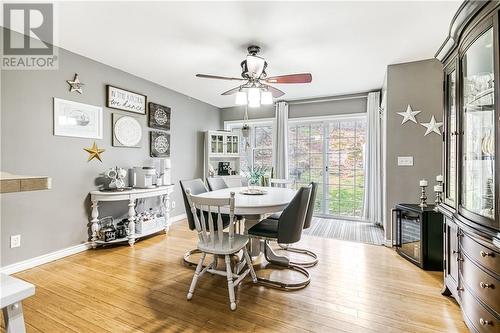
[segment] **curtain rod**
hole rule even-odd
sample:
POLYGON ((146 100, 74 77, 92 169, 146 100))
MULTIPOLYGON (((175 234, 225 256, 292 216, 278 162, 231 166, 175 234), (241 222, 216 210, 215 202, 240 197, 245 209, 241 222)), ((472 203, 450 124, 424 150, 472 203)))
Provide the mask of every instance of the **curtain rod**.
POLYGON ((286 102, 290 105, 294 105, 305 104, 316 103, 332 101, 348 100, 353 99, 367 98, 369 94, 364 94, 362 95, 351 96, 339 97, 329 97, 313 99, 299 100, 295 100, 288 101, 286 102))

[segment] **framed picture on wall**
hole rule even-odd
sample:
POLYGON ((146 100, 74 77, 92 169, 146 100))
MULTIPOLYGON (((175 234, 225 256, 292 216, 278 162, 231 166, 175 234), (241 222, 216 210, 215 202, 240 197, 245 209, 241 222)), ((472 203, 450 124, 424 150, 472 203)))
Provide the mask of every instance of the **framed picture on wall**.
POLYGON ((170 130, 171 110, 169 107, 164 106, 150 102, 149 103, 149 127, 164 130, 170 130))
POLYGON ((157 131, 150 131, 150 157, 170 157, 170 134, 165 132, 157 131))
POLYGON ((113 119, 113 136, 112 145, 116 147, 129 147, 140 148, 142 139, 142 127, 138 118, 130 116, 113 113, 112 117, 113 119))
POLYGON ((102 107, 65 100, 57 98, 53 98, 54 118, 54 135, 58 136, 77 137, 84 138, 103 139, 103 116, 102 107))
POLYGON ((106 106, 110 108, 132 112, 145 115, 146 113, 146 106, 147 96, 124 89, 108 85, 107 84, 107 102, 106 106))

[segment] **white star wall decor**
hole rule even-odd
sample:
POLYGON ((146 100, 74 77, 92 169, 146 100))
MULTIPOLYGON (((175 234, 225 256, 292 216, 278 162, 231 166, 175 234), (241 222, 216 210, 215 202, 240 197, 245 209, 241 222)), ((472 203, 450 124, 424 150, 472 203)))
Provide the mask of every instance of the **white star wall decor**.
POLYGON ((444 124, 441 122, 436 122, 434 115, 433 115, 429 123, 421 123, 421 125, 427 128, 426 132, 425 132, 424 136, 426 136, 432 132, 437 133, 435 134, 441 135, 440 127, 444 124))
POLYGON ((412 109, 410 105, 408 104, 405 112, 398 112, 398 114, 404 117, 402 123, 403 124, 409 120, 415 122, 413 123, 417 123, 415 116, 421 112, 420 110, 414 111, 412 109))
POLYGON ((80 82, 79 78, 77 73, 76 72, 73 80, 69 80, 65 81, 70 85, 70 92, 74 92, 75 91, 82 95, 83 91, 82 89, 84 84, 80 82))

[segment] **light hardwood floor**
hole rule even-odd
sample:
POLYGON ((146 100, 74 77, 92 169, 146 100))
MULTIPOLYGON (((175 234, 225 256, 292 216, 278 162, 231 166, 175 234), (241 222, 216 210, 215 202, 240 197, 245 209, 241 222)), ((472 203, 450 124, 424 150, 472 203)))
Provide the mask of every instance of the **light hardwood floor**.
POLYGON ((225 277, 206 275, 202 277, 191 302, 186 300, 186 294, 194 271, 181 265, 182 254, 195 246, 195 234, 187 229, 184 221, 172 226, 169 236, 163 234, 138 242, 133 249, 128 246, 91 250, 16 274, 19 277, 36 285, 36 295, 24 302, 25 316, 28 332, 165 332, 203 331, 330 332, 467 332, 458 307, 451 299, 440 295, 441 273, 423 271, 399 257, 393 250, 384 247, 306 236, 300 243, 319 253, 320 263, 311 269, 312 283, 301 291, 284 292, 252 284, 249 278, 237 290, 238 309, 234 312, 229 309, 225 277))

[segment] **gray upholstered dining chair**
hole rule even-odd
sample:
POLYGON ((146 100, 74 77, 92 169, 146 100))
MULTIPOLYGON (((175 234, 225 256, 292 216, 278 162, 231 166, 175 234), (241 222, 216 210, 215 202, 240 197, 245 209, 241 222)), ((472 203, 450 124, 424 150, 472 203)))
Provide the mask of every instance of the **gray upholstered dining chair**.
MULTIPOLYGON (((304 254, 312 258, 311 260, 298 262, 295 261, 290 263, 297 265, 305 267, 312 267, 318 263, 318 258, 317 254, 307 249, 292 247, 286 244, 279 243, 279 246, 284 250, 296 253, 304 254)), ((303 229, 307 229, 311 226, 314 209, 315 202, 318 185, 319 184, 315 182, 311 182, 312 189, 311 190, 311 195, 307 209, 307 211, 303 229)), ((273 214, 267 218, 272 219, 279 220, 280 213, 276 214, 273 214)))
MULTIPOLYGON (((195 230, 196 228, 194 217, 192 213, 187 194, 187 189, 189 189, 192 195, 195 195, 203 193, 208 192, 208 190, 203 181, 199 178, 195 179, 189 180, 181 180, 180 185, 182 192, 188 224, 189 230, 195 230)), ((196 254, 201 252, 197 249, 192 249, 184 254, 183 259, 185 264, 189 266, 194 266, 197 264, 189 260, 191 255, 196 254)), ((222 214, 223 228, 227 228, 229 225, 230 219, 228 214, 222 214)))
POLYGON ((213 191, 228 188, 227 184, 226 183, 223 178, 219 177, 208 177, 207 180, 208 186, 210 190, 211 191, 213 191))
POLYGON ((190 206, 199 240, 197 248, 203 253, 197 265, 187 296, 188 301, 192 298, 198 279, 206 272, 227 277, 228 290, 231 310, 236 310, 236 302, 234 288, 250 273, 254 283, 258 281, 250 258, 246 246, 249 240, 248 236, 238 234, 234 232, 234 200, 235 193, 231 192, 229 198, 206 198, 190 194, 190 189, 186 189, 187 196, 190 206), (242 274, 233 273, 231 266, 231 256, 242 251, 247 268, 242 274), (221 209, 229 209, 229 219, 230 221, 227 233, 223 229, 223 225, 221 209), (224 256, 225 260, 225 271, 217 270, 217 256, 224 256), (213 262, 209 265, 202 267, 207 254, 213 255, 213 262))
POLYGON ((264 240, 264 254, 267 261, 273 264, 284 266, 289 269, 299 272, 305 276, 305 280, 297 283, 287 283, 258 277, 259 282, 274 287, 287 290, 299 289, 308 285, 310 281, 310 274, 306 269, 289 261, 288 258, 278 256, 271 248, 269 242, 274 241, 283 244, 292 244, 300 241, 312 190, 312 185, 299 189, 290 203, 283 211, 278 220, 265 218, 248 230, 248 235, 264 240))

